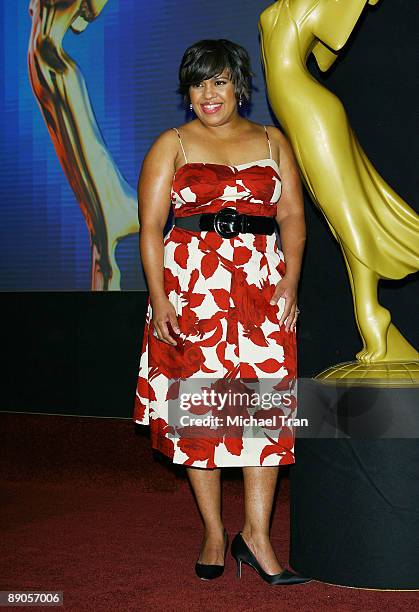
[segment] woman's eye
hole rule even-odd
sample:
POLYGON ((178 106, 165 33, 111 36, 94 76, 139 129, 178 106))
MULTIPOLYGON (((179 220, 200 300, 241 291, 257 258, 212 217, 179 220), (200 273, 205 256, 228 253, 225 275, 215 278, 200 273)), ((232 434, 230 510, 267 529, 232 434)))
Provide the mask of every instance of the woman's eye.
MULTIPOLYGON (((216 80, 215 83, 217 85, 219 84, 224 85, 228 82, 224 80, 216 80)), ((204 84, 200 83, 194 83, 196 84, 192 84, 193 89, 194 88, 198 88, 202 86, 204 84)))

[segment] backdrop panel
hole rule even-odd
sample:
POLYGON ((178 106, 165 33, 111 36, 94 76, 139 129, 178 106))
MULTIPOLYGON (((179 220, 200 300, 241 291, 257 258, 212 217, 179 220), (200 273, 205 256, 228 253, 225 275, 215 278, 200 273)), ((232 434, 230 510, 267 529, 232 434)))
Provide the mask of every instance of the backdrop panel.
MULTIPOLYGON (((256 122, 276 123, 267 104, 259 54, 257 23, 259 14, 270 2, 258 0, 213 0, 210 13, 195 1, 156 0, 152 3, 139 0, 109 0, 100 16, 80 36, 68 31, 63 48, 77 63, 85 80, 97 123, 116 166, 134 191, 143 158, 149 146, 161 131, 190 119, 176 94, 178 66, 185 48, 198 39, 226 37, 243 45, 249 50, 255 74, 253 103, 249 117, 256 122)), ((63 172, 29 81, 28 68, 28 47, 31 25, 28 0, 0 0, 0 17, 3 28, 0 69, 1 164, 0 169, 0 236, 2 247, 0 274, 0 290, 91 290, 89 234, 77 200, 63 172)), ((369 157, 392 187, 413 206, 417 206, 414 161, 417 148, 414 125, 417 86, 413 58, 416 47, 417 13, 414 0, 394 0, 366 10, 340 59, 328 75, 319 74, 312 61, 312 72, 343 100, 354 128, 369 157)), ((307 201, 309 228, 308 256, 316 252, 316 270, 319 276, 333 271, 335 290, 348 298, 347 282, 340 255, 322 218, 307 201), (337 283, 334 268, 339 270, 337 283)), ((121 289, 146 289, 139 259, 137 236, 132 234, 119 242, 116 255, 121 274, 121 289)), ((310 260, 302 271, 311 278, 314 267, 310 260)))

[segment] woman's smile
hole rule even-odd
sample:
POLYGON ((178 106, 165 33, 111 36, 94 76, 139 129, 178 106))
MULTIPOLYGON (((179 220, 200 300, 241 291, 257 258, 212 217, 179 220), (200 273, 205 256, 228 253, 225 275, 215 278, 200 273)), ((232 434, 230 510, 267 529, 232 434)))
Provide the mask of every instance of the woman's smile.
POLYGON ((201 104, 202 111, 206 114, 213 114, 217 112, 221 109, 222 105, 222 103, 205 103, 201 104))

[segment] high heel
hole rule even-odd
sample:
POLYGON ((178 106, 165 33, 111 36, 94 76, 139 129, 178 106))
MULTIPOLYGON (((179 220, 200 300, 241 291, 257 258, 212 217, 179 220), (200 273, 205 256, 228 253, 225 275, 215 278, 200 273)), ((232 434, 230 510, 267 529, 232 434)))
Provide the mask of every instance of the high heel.
POLYGON ((303 577, 284 568, 279 574, 272 575, 265 572, 262 568, 254 555, 247 545, 242 536, 240 531, 234 538, 231 545, 231 553, 237 564, 237 577, 241 578, 242 567, 242 563, 245 563, 252 567, 267 583, 272 585, 277 584, 286 585, 297 584, 311 581, 313 579, 303 577))
MULTIPOLYGON (((219 577, 223 574, 224 570, 224 565, 208 564, 197 563, 195 565, 195 571, 198 577, 204 580, 211 580, 219 577)), ((225 541, 224 552, 224 557, 226 557, 228 546, 228 535, 225 529, 224 532, 224 537, 225 541)))

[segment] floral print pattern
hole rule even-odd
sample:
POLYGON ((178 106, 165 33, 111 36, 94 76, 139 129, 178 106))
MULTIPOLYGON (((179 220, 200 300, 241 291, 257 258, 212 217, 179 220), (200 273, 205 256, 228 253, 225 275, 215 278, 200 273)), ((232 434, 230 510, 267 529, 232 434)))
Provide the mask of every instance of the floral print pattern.
MULTIPOLYGON (((222 238, 216 232, 184 230, 173 226, 164 238, 164 289, 176 312, 181 334, 172 334, 177 340, 176 347, 160 341, 153 333, 152 308, 149 297, 142 343, 133 419, 137 424, 150 425, 152 447, 161 451, 176 463, 192 466, 210 468, 226 466, 256 466, 294 463, 294 428, 284 425, 279 430, 268 426, 258 427, 256 436, 240 424, 206 429, 176 426, 170 419, 170 402, 195 379, 206 381, 208 387, 246 389, 246 380, 263 382, 263 389, 295 389, 289 408, 270 408, 225 406, 223 414, 242 412, 246 416, 292 415, 296 405, 295 385, 297 360, 295 330, 287 332, 279 322, 284 306, 282 297, 275 306, 269 303, 276 285, 286 272, 284 259, 275 235, 258 235, 244 233, 232 238, 222 238)), ((271 158, 237 166, 206 163, 186 163, 174 174, 171 196, 174 215, 180 217, 198 213, 215 212, 226 206, 233 206, 241 213, 276 217, 281 191, 281 180, 276 162, 271 158)), ((217 406, 194 406, 194 414, 218 416, 217 406)))

